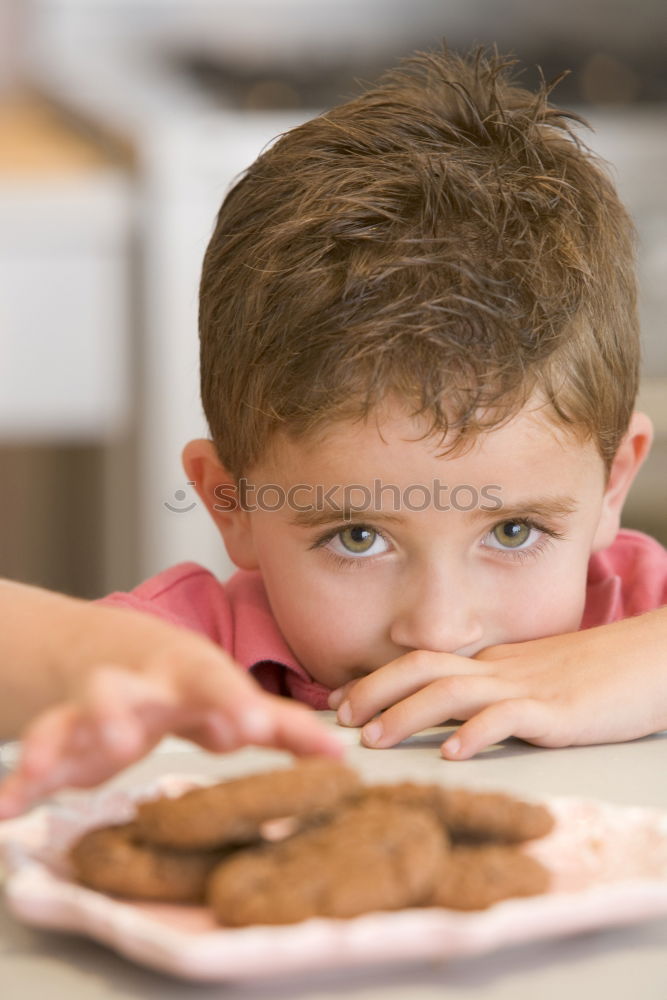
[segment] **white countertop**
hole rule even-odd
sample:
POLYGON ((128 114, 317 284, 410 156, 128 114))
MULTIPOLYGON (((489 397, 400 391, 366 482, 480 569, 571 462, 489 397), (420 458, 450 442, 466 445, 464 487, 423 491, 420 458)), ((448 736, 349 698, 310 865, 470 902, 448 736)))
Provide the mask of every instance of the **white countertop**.
MULTIPOLYGON (((99 1000, 115 998, 158 998, 162 1000, 219 997, 238 1000, 330 1000, 344 996, 348 1000, 426 1000, 447 996, 448 1000, 551 1000, 591 996, 614 1000, 663 1000, 667 994, 667 920, 660 919, 633 926, 518 946, 483 956, 440 963, 416 963, 351 971, 320 972, 255 984, 205 986, 174 980, 133 965, 100 945, 68 935, 40 932, 16 923, 0 903, 0 996, 19 1000, 99 1000)), ((667 732, 625 744, 551 750, 532 747, 512 739, 466 763, 443 761, 437 753, 442 734, 432 729, 391 750, 372 751, 358 746, 356 731, 344 731, 349 760, 368 780, 435 779, 476 788, 499 789, 532 798, 564 795, 594 797, 615 803, 667 808, 667 732)), ((162 748, 109 783, 120 787, 143 784, 162 773, 172 772, 230 776, 270 766, 285 755, 251 749, 224 757, 213 756, 176 741, 167 741, 162 748)), ((332 723, 334 713, 323 713, 332 723)))

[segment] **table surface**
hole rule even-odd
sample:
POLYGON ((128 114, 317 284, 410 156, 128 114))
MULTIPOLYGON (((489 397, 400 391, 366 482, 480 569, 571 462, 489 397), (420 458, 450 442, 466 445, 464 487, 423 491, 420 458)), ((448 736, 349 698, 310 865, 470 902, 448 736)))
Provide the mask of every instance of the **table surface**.
MULTIPOLYGON (((47 990, 49 1000, 108 1000, 121 997, 184 1000, 224 997, 228 1000, 381 1000, 429 1000, 446 995, 449 1000, 551 1000, 588 995, 620 1000, 633 996, 646 1000, 663 1000, 667 994, 667 919, 512 947, 486 955, 439 963, 425 962, 350 970, 337 970, 238 985, 204 985, 178 981, 130 963, 101 945, 82 938, 40 931, 18 924, 0 902, 0 996, 42 1000, 47 990)), ((619 804, 667 808, 667 732, 625 744, 561 749, 540 749, 511 739, 467 762, 448 762, 438 756, 443 730, 429 730, 390 750, 368 750, 358 745, 357 731, 344 731, 348 759, 368 781, 414 778, 505 791, 533 798, 562 795, 592 797, 619 804)), ((275 765, 286 756, 253 748, 220 758, 176 741, 167 741, 162 748, 107 784, 124 787, 146 783, 164 772, 193 773, 229 777, 275 765)), ((333 726, 334 713, 322 713, 333 726)))

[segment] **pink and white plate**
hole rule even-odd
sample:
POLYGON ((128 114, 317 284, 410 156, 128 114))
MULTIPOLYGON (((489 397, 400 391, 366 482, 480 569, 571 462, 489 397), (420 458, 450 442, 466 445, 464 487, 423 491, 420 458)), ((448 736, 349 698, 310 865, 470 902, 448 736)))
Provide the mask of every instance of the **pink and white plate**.
POLYGON ((667 812, 637 807, 624 807, 587 799, 555 798, 543 801, 557 818, 554 832, 526 848, 552 871, 552 890, 543 896, 505 901, 481 912, 461 912, 432 908, 368 914, 351 920, 313 919, 297 925, 227 929, 217 925, 204 907, 126 902, 102 895, 73 882, 66 862, 67 848, 84 831, 95 826, 130 819, 136 801, 161 792, 174 795, 205 781, 193 776, 167 775, 151 786, 132 791, 99 792, 77 800, 76 806, 46 805, 21 818, 0 823, 0 856, 7 870, 5 888, 9 909, 18 919, 34 926, 86 934, 140 963, 183 978, 202 981, 236 981, 323 968, 406 961, 478 954, 516 943, 632 923, 667 915, 667 812))

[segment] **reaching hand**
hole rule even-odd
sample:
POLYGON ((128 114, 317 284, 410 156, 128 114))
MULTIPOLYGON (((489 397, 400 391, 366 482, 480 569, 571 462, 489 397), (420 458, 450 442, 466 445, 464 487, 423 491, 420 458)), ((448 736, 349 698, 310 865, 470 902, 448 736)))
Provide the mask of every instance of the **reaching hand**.
POLYGON ((225 752, 250 743, 288 750, 298 755, 314 754, 341 755, 342 749, 334 734, 306 706, 267 694, 220 649, 198 636, 179 631, 178 643, 142 661, 138 670, 113 663, 100 664, 80 673, 67 697, 38 714, 25 729, 19 767, 0 786, 0 819, 19 814, 39 798, 64 786, 94 786, 147 753, 168 732, 184 737, 211 751, 225 752))

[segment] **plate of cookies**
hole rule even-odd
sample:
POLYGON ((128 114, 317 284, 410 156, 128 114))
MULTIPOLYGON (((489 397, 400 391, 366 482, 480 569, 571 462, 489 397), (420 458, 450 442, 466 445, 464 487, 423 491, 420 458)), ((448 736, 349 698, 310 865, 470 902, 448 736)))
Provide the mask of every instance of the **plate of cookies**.
POLYGON ((31 925, 86 934, 140 963, 186 979, 212 982, 234 981, 327 968, 479 954, 516 943, 639 921, 667 914, 667 812, 567 797, 527 803, 507 794, 422 783, 365 784, 353 768, 329 759, 307 758, 286 767, 213 783, 188 775, 165 775, 152 786, 132 791, 107 790, 79 798, 75 805, 48 804, 21 818, 0 823, 0 853, 7 872, 5 888, 9 908, 17 918, 31 925))

